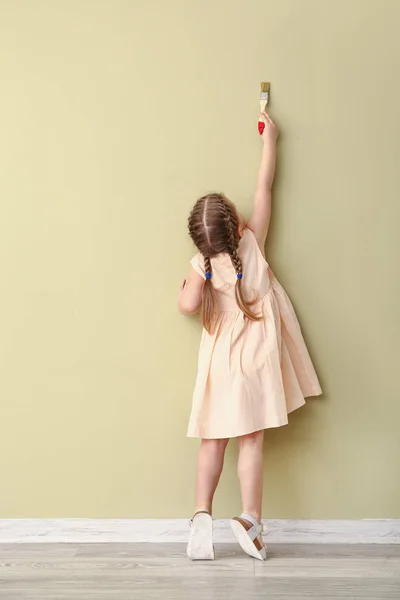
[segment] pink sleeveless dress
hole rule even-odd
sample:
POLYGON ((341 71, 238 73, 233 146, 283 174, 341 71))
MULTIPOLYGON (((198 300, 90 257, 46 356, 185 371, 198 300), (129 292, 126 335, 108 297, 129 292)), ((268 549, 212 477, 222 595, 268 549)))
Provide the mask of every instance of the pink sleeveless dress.
MULTIPOLYGON (((211 259, 212 271, 212 283, 217 292, 218 304, 218 316, 215 330, 212 335, 203 329, 198 362, 198 371, 187 437, 206 438, 233 438, 268 428, 278 427, 288 423, 288 414, 303 405, 306 397, 321 395, 321 389, 290 300, 274 276, 260 249, 252 231, 245 229, 238 251, 243 267, 243 277, 242 282, 246 298, 253 299, 256 292, 258 300, 253 309, 258 315, 261 311, 264 317, 261 321, 251 321, 240 311, 235 299, 236 274, 228 254, 221 254, 211 259)), ((205 279, 204 263, 201 255, 197 254, 190 262, 194 269, 205 279)))

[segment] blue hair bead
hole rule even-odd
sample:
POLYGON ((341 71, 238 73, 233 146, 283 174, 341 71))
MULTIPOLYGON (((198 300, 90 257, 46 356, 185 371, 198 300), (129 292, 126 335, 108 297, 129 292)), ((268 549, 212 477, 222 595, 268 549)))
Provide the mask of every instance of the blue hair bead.
POLYGON ((238 279, 242 279, 242 273, 237 273, 237 277, 238 279))
POLYGON ((206 278, 207 279, 211 279, 211 274, 212 273, 208 272, 205 274, 206 278))

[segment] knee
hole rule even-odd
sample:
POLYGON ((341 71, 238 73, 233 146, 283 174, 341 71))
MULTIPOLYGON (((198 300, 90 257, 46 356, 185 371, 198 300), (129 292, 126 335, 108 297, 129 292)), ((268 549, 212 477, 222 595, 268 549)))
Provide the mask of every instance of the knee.
POLYGON ((227 446, 230 439, 203 439, 202 442, 203 447, 207 449, 210 454, 219 456, 224 455, 227 446))

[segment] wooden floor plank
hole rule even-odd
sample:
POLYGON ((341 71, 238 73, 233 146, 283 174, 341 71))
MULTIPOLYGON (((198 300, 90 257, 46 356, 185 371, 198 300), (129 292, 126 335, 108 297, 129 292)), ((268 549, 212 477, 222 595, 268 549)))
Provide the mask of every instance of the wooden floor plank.
POLYGON ((185 544, 100 544, 0 544, 0 600, 203 600, 208 597, 217 600, 260 600, 268 596, 278 600, 321 599, 388 600, 400 598, 400 547, 393 545, 272 545, 269 549, 269 559, 265 562, 255 561, 243 554, 237 545, 225 544, 216 546, 216 560, 211 562, 191 562, 185 557, 185 544))

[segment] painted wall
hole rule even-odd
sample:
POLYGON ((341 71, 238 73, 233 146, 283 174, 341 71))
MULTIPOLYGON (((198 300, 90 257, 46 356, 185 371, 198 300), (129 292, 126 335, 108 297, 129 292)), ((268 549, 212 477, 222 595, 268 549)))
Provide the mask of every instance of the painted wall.
MULTIPOLYGON (((150 0, 0 0, 0 200, 0 517, 184 517, 192 511, 196 441, 185 440, 200 332, 198 320, 181 318, 176 311, 176 292, 193 251, 185 229, 188 211, 198 195, 213 189, 225 191, 246 214, 250 208, 261 146, 256 130, 260 79, 272 81, 272 114, 282 128, 273 225, 268 248, 269 259, 293 299, 326 393, 293 415, 289 427, 267 432, 265 447, 265 516, 327 518, 400 517, 399 458, 400 454, 398 240, 400 172, 399 3, 395 0, 248 0, 158 1, 150 0)), ((236 447, 232 442, 215 508, 216 517, 238 513, 239 495, 235 469, 236 447)))

